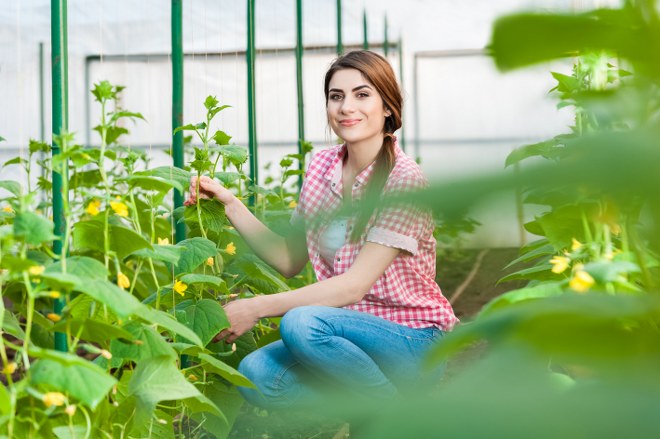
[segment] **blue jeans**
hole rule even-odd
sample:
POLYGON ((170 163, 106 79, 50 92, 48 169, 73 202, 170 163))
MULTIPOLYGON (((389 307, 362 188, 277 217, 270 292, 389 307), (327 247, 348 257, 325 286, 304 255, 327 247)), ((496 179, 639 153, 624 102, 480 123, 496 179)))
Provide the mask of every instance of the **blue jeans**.
POLYGON ((240 362, 239 371, 254 383, 258 389, 237 387, 245 399, 252 404, 266 408, 310 407, 322 404, 327 394, 321 389, 333 389, 372 399, 386 399, 421 385, 420 363, 424 355, 444 333, 436 328, 413 329, 366 313, 338 308, 319 306, 303 306, 291 310, 283 316, 280 326, 281 339, 252 352, 240 362))

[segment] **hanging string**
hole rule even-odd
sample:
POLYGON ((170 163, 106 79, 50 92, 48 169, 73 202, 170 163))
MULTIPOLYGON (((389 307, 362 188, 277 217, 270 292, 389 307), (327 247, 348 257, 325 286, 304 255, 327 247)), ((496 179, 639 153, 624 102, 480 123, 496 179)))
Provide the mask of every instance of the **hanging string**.
MULTIPOLYGON (((22 34, 21 29, 22 27, 20 9, 21 5, 19 1, 16 8, 16 27, 17 31, 16 54, 16 76, 17 86, 18 116, 18 121, 19 157, 24 160, 26 153, 25 142, 23 138, 23 118, 22 103, 24 102, 23 95, 23 78, 20 73, 23 69, 21 68, 22 52, 21 42, 22 40, 22 34)), ((19 166, 19 175, 24 174, 23 178, 27 183, 27 187, 30 187, 30 182, 28 181, 28 176, 27 172, 23 167, 19 166)))

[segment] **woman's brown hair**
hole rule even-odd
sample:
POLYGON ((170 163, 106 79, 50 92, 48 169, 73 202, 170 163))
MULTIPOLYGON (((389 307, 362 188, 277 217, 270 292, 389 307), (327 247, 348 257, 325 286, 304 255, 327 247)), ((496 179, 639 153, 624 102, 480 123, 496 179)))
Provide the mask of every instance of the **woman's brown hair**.
POLYGON ((324 91, 327 106, 329 95, 329 84, 334 74, 339 70, 350 69, 358 70, 367 81, 372 84, 382 99, 385 107, 391 113, 385 119, 383 131, 383 144, 376 158, 374 171, 364 191, 363 199, 370 201, 361 209, 351 235, 351 241, 357 242, 374 212, 374 200, 379 198, 395 163, 394 132, 401 127, 403 99, 394 71, 388 61, 380 55, 367 50, 356 50, 339 57, 332 63, 325 76, 324 91))

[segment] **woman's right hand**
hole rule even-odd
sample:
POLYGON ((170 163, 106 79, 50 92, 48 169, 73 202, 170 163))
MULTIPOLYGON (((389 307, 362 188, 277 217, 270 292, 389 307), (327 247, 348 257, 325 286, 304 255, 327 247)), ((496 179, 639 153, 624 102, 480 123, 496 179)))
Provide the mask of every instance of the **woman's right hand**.
MULTIPOLYGON (((211 178, 203 175, 199 180, 199 199, 216 199, 225 205, 229 203, 235 199, 235 196, 226 188, 222 184, 211 178)), ((188 199, 184 204, 187 206, 196 204, 197 200, 197 176, 192 176, 190 183, 190 195, 188 199)))

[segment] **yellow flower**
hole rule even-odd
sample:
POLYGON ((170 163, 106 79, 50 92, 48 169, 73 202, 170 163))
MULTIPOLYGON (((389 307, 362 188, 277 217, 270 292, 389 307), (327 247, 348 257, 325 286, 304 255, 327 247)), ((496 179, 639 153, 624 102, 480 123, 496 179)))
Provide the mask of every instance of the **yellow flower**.
POLYGON ((194 382, 195 381, 199 380, 198 379, 194 374, 190 374, 188 377, 189 380, 194 382))
POLYGON ((119 201, 112 201, 111 200, 110 205, 112 209, 118 216, 127 217, 128 217, 128 206, 125 204, 119 201))
POLYGON ((206 265, 209 266, 213 267, 214 265, 214 258, 212 257, 208 257, 206 261, 206 265))
POLYGON ((11 374, 15 372, 17 368, 17 364, 14 362, 9 362, 3 367, 2 372, 5 374, 11 374))
POLYGON ((551 270, 553 273, 557 273, 558 274, 563 272, 568 268, 570 261, 570 259, 566 257, 562 256, 554 256, 550 261, 550 262, 553 266, 551 270))
POLYGON ((92 200, 87 206, 85 210, 85 212, 92 216, 95 216, 99 214, 100 210, 101 204, 100 200, 92 200))
POLYGON ((38 276, 42 274, 44 272, 45 268, 44 266, 40 265, 38 266, 33 266, 28 269, 29 274, 34 276, 38 276))
POLYGON ((160 245, 170 245, 169 238, 165 237, 166 238, 157 238, 157 244, 160 245))
POLYGON ((46 316, 48 319, 54 322, 58 322, 61 320, 61 316, 57 314, 53 313, 48 313, 46 316))
POLYGON ((182 296, 184 296, 184 292, 187 290, 188 286, 184 283, 181 281, 177 280, 175 283, 173 288, 175 292, 181 295, 182 296))
POLYGON ((610 226, 610 230, 612 234, 617 236, 621 234, 621 227, 619 224, 615 223, 611 223, 610 226))
POLYGON ((297 207, 297 202, 294 200, 292 200, 288 205, 288 207, 293 209, 297 207))
POLYGON ((50 291, 48 294, 49 297, 56 299, 61 297, 61 293, 58 291, 50 291))
POLYGON ((75 415, 76 411, 76 406, 74 405, 68 405, 64 410, 66 414, 70 417, 72 417, 75 415))
POLYGON ((130 280, 129 279, 124 273, 120 272, 118 272, 117 277, 117 284, 120 288, 125 289, 129 288, 131 284, 130 280))
POLYGON ((230 255, 235 255, 236 253, 236 247, 233 242, 231 242, 226 246, 225 251, 226 253, 230 255))
POLYGON ((572 251, 576 251, 580 249, 582 247, 582 243, 581 243, 577 240, 574 238, 572 238, 572 244, 571 249, 572 251))
POLYGON ((66 399, 65 395, 59 392, 48 392, 43 395, 42 400, 47 407, 56 406, 61 406, 65 404, 66 399))
POLYGON ((6 206, 1 209, 5 212, 10 213, 14 213, 14 211, 12 207, 10 206, 6 206))
POLYGON ((579 293, 583 293, 589 290, 589 288, 596 282, 591 275, 585 271, 581 270, 577 270, 571 280, 570 279, 569 285, 572 289, 579 293))

